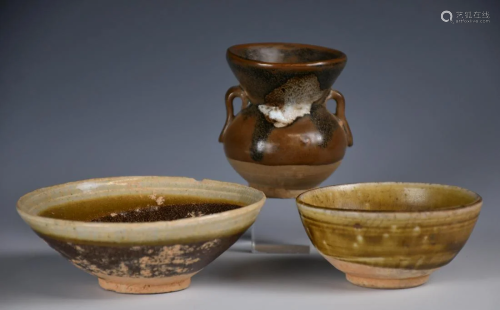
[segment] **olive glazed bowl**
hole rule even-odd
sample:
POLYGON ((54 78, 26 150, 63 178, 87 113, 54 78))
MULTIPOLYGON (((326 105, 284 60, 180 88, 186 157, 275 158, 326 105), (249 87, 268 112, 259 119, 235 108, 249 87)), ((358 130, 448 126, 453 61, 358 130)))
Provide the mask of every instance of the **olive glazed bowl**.
POLYGON ((298 196, 296 200, 301 219, 308 235, 314 245, 325 258, 338 269, 345 273, 347 280, 356 285, 373 288, 408 288, 424 284, 432 272, 449 263, 463 247, 470 235, 478 218, 483 199, 474 192, 458 187, 434 184, 410 183, 361 183, 326 187, 308 191, 298 196))
POLYGON ((265 201, 265 196, 262 192, 242 185, 208 180, 198 181, 189 178, 175 177, 118 177, 112 178, 94 179, 64 184, 40 189, 27 194, 20 198, 17 205, 18 212, 25 222, 44 240, 53 248, 77 267, 98 277, 100 286, 105 289, 122 293, 144 294, 149 293, 161 293, 182 290, 189 286, 191 277, 215 259, 232 245, 248 227, 253 224, 265 201), (170 221, 123 223, 88 222, 45 217, 38 215, 49 208, 69 202, 75 202, 122 195, 147 195, 163 201, 164 197, 180 197, 197 199, 201 201, 231 201, 243 207, 219 213, 170 221))

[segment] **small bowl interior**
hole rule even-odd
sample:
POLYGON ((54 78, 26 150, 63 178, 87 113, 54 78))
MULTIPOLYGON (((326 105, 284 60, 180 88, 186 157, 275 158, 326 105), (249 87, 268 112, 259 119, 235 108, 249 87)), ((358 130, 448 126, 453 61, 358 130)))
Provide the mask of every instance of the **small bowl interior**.
POLYGON ((345 56, 342 52, 331 49, 306 45, 286 44, 247 44, 249 45, 234 46, 229 49, 231 53, 248 60, 267 63, 285 64, 312 63, 326 61, 344 58, 345 56))
POLYGON ((480 200, 480 197, 475 193, 462 188, 451 186, 433 184, 411 183, 364 183, 356 184, 332 186, 309 191, 304 193, 297 198, 298 202, 314 207, 328 209, 363 211, 392 212, 430 211, 456 209, 470 205, 480 200))

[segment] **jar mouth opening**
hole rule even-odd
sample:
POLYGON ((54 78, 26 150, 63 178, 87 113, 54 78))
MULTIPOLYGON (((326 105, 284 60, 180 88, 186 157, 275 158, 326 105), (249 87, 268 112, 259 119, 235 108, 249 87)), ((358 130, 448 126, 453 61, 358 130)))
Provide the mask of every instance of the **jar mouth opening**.
POLYGON ((298 67, 323 66, 346 61, 347 57, 343 52, 337 50, 319 46, 303 44, 289 43, 252 43, 248 44, 234 45, 228 49, 228 57, 253 64, 262 66, 273 67, 287 66, 298 67))

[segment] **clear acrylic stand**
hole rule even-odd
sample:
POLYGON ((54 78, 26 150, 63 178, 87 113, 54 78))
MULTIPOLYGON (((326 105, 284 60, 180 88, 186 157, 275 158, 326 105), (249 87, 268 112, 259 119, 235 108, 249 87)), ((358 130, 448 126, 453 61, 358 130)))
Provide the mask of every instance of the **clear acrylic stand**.
POLYGON ((303 253, 301 254, 310 253, 311 248, 309 239, 302 224, 294 199, 278 199, 268 198, 257 219, 251 229, 251 242, 252 252, 257 253, 285 253, 294 254, 303 253))

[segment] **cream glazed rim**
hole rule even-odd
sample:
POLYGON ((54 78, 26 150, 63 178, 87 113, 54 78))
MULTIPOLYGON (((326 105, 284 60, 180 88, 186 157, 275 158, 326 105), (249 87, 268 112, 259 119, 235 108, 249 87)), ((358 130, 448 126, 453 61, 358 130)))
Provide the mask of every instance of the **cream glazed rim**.
POLYGON ((120 177, 96 178, 64 183, 35 190, 24 195, 18 200, 16 208, 21 217, 37 232, 66 239, 103 242, 115 242, 120 243, 170 241, 192 238, 213 237, 224 235, 232 229, 237 230, 252 224, 264 204, 266 197, 264 193, 256 189, 241 184, 204 179, 200 181, 192 178, 184 177, 154 176, 124 176, 120 177), (166 221, 131 223, 114 223, 92 222, 58 219, 40 216, 40 212, 49 208, 62 204, 67 201, 53 203, 47 206, 48 202, 60 200, 65 197, 80 197, 84 200, 99 197, 106 197, 106 195, 98 196, 99 193, 111 193, 107 196, 140 193, 149 194, 152 190, 157 190, 159 195, 178 195, 230 200, 243 205, 239 208, 218 213, 197 217, 166 221), (150 181, 149 186, 137 186, 142 182, 150 181), (101 186, 103 190, 95 190, 101 186), (72 189, 76 194, 69 193, 72 189), (109 188, 115 184, 116 188, 109 188), (122 192, 118 191, 121 186, 122 192))

